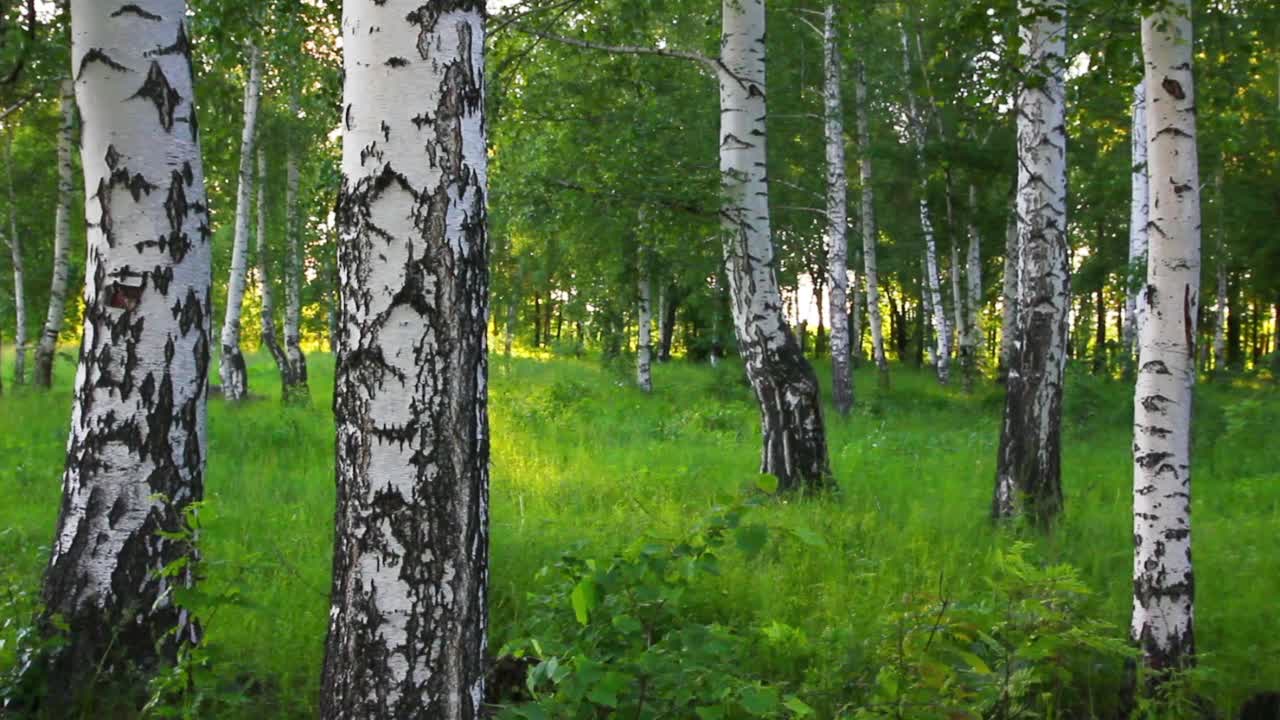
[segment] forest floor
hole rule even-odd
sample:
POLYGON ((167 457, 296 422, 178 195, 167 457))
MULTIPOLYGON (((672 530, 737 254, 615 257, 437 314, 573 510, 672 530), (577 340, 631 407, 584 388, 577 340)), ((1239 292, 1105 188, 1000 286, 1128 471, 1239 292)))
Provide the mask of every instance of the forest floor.
MULTIPOLYGON (((1067 392, 1064 468, 1066 515, 1049 536, 993 527, 989 513, 1002 393, 989 379, 973 394, 938 386, 926 373, 894 365, 892 389, 878 392, 873 368, 857 371, 857 408, 848 419, 826 411, 832 464, 841 490, 831 497, 786 502, 764 501, 743 509, 752 526, 770 531, 768 544, 743 536, 718 551, 718 566, 687 584, 681 612, 711 627, 741 629, 731 677, 746 678, 740 707, 778 717, 891 716, 911 700, 900 682, 930 682, 933 635, 969 636, 947 614, 989 606, 995 596, 1012 604, 1023 591, 1072 622, 1099 622, 1089 632, 1121 642, 1126 638, 1131 598, 1131 385, 1072 372, 1067 392), (1062 604, 1013 587, 1008 575, 1031 572, 1007 558, 1016 536, 1028 542, 1014 553, 1035 569, 1070 564, 1083 586, 1062 604), (758 691, 773 687, 790 700, 786 710, 758 691)), ((539 632, 571 634, 596 601, 556 594, 554 565, 566 551, 602 562, 638 542, 673 548, 720 507, 740 505, 758 483, 758 417, 739 365, 696 366, 680 362, 655 366, 651 397, 632 388, 630 366, 606 367, 597 360, 493 357, 491 367, 492 466, 491 651, 539 632), (567 620, 547 622, 547 598, 567 620)), ((200 513, 208 667, 192 669, 208 710, 199 717, 315 717, 328 611, 334 493, 331 357, 311 356, 312 404, 301 409, 280 406, 278 378, 265 354, 251 357, 250 389, 262 397, 237 408, 212 399, 206 502, 200 513)), ((1199 386, 1196 409, 1195 489, 1196 641, 1201 660, 1194 685, 1227 718, 1254 692, 1280 689, 1280 640, 1274 611, 1280 594, 1280 450, 1273 444, 1280 421, 1280 394, 1270 383, 1243 377, 1199 386)), ((0 402, 0 625, 0 676, 13 666, 14 635, 38 585, 57 514, 74 366, 64 354, 54 393, 5 386, 0 402)), ((1123 661, 1105 653, 1083 664, 1061 660, 1062 675, 1034 680, 1038 692, 1070 692, 1066 713, 1115 714, 1123 661)), ((980 676, 1004 672, 960 649, 940 671, 971 688, 980 676)), ((578 642, 574 637, 541 637, 543 653, 578 642)), ((996 635, 1001 616, 998 607, 987 614, 996 635)), ((1046 580, 1070 584, 1070 570, 1046 580)))

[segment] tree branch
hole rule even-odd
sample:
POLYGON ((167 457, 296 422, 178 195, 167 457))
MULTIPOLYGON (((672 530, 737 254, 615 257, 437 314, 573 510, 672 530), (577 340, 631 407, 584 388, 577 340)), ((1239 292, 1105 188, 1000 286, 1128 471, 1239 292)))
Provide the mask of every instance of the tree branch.
POLYGON ((582 48, 614 54, 647 55, 685 60, 697 63, 712 71, 713 75, 717 75, 723 69, 723 65, 716 59, 697 53, 685 51, 629 45, 611 45, 592 42, 533 30, 524 29, 520 31, 543 39, 582 48))

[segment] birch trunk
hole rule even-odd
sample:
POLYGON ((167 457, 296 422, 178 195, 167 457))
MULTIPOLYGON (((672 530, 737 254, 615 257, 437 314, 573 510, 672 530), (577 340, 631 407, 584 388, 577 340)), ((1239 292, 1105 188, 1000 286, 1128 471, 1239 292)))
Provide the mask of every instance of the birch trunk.
POLYGON ((873 355, 878 371, 881 387, 888 387, 889 375, 880 305, 877 254, 877 236, 871 154, 865 64, 859 62, 855 88, 857 108, 857 130, 861 155, 859 166, 860 172, 861 218, 867 315, 872 337, 873 355))
POLYGON ((211 268, 210 233, 192 86, 191 51, 184 0, 152 0, 143 11, 135 5, 97 0, 71 0, 72 54, 78 104, 81 111, 88 242, 83 333, 58 524, 42 592, 48 618, 56 615, 69 626, 67 641, 50 661, 48 698, 67 707, 102 673, 119 678, 129 666, 152 668, 158 659, 174 660, 175 642, 197 642, 199 630, 187 612, 174 604, 173 589, 193 582, 189 568, 166 578, 160 570, 180 559, 195 557, 192 543, 172 535, 188 530, 185 512, 202 497, 206 452, 206 405, 211 331, 211 268))
MULTIPOLYGON (((1226 369, 1228 363, 1226 347, 1226 332, 1228 320, 1228 291, 1227 262, 1225 238, 1219 227, 1218 252, 1216 260, 1216 306, 1213 351, 1215 373, 1226 369)), ((1220 174, 1215 177, 1219 202, 1224 202, 1221 192, 1221 178, 1220 174)))
POLYGON ((851 273, 852 290, 853 294, 849 313, 851 361, 854 369, 858 368, 862 361, 863 331, 862 318, 860 310, 865 302, 865 293, 861 284, 861 278, 855 273, 851 273))
POLYGON ((53 269, 48 310, 38 346, 36 350, 34 380, 36 385, 48 388, 52 383, 52 372, 57 346, 57 341, 63 327, 69 271, 70 215, 73 191, 73 173, 72 156, 74 140, 75 105, 74 84, 69 77, 61 82, 61 124, 58 137, 58 195, 55 214, 53 269))
POLYGON ((647 393, 652 391, 652 343, 651 339, 652 319, 652 298, 650 278, 643 249, 638 260, 637 288, 638 294, 638 320, 637 365, 637 382, 640 389, 647 393))
POLYGON ((781 491, 817 488, 830 482, 830 470, 817 379, 786 324, 774 265, 775 261, 770 222, 766 165, 765 0, 722 0, 723 26, 719 75, 721 105, 720 163, 724 201, 721 210, 727 276, 732 300, 732 314, 740 353, 761 408, 764 444, 761 471, 778 477, 781 491))
MULTIPOLYGON (((954 337, 953 342, 960 347, 959 351, 962 369, 964 375, 963 384, 966 389, 971 387, 970 371, 971 359, 965 347, 968 335, 965 320, 964 294, 959 239, 955 238, 951 246, 951 269, 950 274, 952 290, 954 337)), ((955 228, 955 223, 951 221, 951 227, 955 228)))
POLYGON ((966 261, 967 301, 968 320, 965 326, 966 331, 963 340, 966 377, 966 389, 971 390, 978 371, 979 348, 981 335, 982 283, 981 238, 974 217, 977 206, 977 188, 971 184, 968 191, 969 204, 971 212, 967 230, 968 242, 966 261))
POLYGON ((504 341, 504 355, 509 358, 512 353, 514 330, 517 319, 517 306, 515 300, 509 300, 507 304, 507 314, 505 326, 504 341))
POLYGON ((253 196, 254 151, 261 82, 261 61, 258 49, 250 44, 248 48, 249 71, 244 94, 244 119, 240 150, 240 159, 233 249, 224 322, 221 332, 221 356, 220 375, 223 396, 230 401, 242 401, 248 396, 248 381, 245 362, 240 346, 242 309, 248 273, 249 238, 253 196))
POLYGON ((1134 598, 1131 634, 1142 650, 1144 665, 1158 676, 1194 662, 1193 608, 1194 592, 1190 537, 1192 388, 1195 380, 1195 340, 1199 300, 1200 246, 1200 210, 1196 120, 1192 71, 1192 35, 1190 0, 1173 0, 1167 9, 1142 18, 1142 39, 1149 107, 1147 117, 1150 177, 1151 237, 1146 288, 1141 297, 1148 317, 1141 325, 1134 427, 1134 598))
POLYGON ((1145 83, 1141 82, 1135 86, 1132 108, 1132 136, 1131 211, 1129 232, 1128 273, 1126 280, 1127 291, 1124 339, 1123 343, 1127 366, 1132 366, 1132 358, 1136 356, 1138 338, 1143 318, 1139 294, 1145 284, 1147 269, 1149 206, 1149 181, 1147 161, 1148 138, 1147 132, 1145 83))
MULTIPOLYGON (((269 260, 269 246, 267 234, 267 202, 266 195, 267 159, 265 151, 260 145, 257 150, 257 200, 256 267, 261 303, 260 326, 260 341, 263 347, 268 350, 273 359, 282 378, 282 387, 288 388, 290 372, 289 362, 277 338, 277 331, 275 321, 275 300, 274 289, 268 272, 269 260)), ((284 394, 288 396, 287 388, 284 394)))
POLYGON ((993 508, 995 517, 1025 515, 1042 525, 1050 523, 1061 510, 1061 413, 1070 302, 1066 212, 1066 149, 1064 81, 1066 18, 1065 0, 1021 0, 1019 7, 1023 18, 1021 51, 1025 72, 1041 76, 1021 89, 1018 99, 1018 143, 1019 167, 1017 199, 1019 259, 1018 308, 1013 337, 993 508))
POLYGON ((485 3, 481 0, 418 1, 344 2, 342 27, 345 56, 343 179, 339 205, 341 310, 336 385, 338 503, 333 588, 321 703, 322 718, 427 718, 473 720, 482 716, 487 617, 488 531, 487 301, 488 296, 487 167, 484 92, 485 3))
POLYGON ((1001 340, 999 364, 999 375, 1002 382, 1006 382, 1013 358, 1014 339, 1017 316, 1019 285, 1019 250, 1020 246, 1017 217, 1016 212, 1009 212, 1006 230, 1006 243, 1002 284, 1002 309, 1001 340))
MULTIPOLYGON (((285 231, 288 244, 286 270, 286 305, 284 319, 284 339, 289 371, 286 375, 284 393, 286 402, 293 404, 307 404, 310 400, 306 357, 300 345, 302 265, 301 228, 298 220, 299 166, 294 138, 290 136, 286 152, 286 224, 285 231)), ((299 101, 296 88, 290 99, 290 117, 299 116, 299 101)))
POLYGON ((847 290, 848 286, 847 237, 848 213, 847 201, 848 187, 844 142, 843 110, 840 84, 841 72, 836 33, 834 2, 828 2, 825 12, 824 35, 824 79, 827 209, 826 247, 828 263, 830 323, 834 405, 841 415, 848 415, 854 401, 852 379, 847 290))
MULTIPOLYGON (((929 217, 927 203, 922 194, 919 207, 921 225, 925 241, 925 264, 927 296, 932 317, 934 333, 934 344, 930 349, 932 353, 931 363, 935 366, 939 382, 944 385, 950 382, 950 330, 942 294, 936 244, 933 227, 929 217)), ((922 182, 921 193, 926 192, 922 182)))
POLYGON ((660 319, 660 333, 658 361, 664 363, 670 361, 678 308, 681 300, 678 289, 674 284, 667 289, 660 319))
POLYGON ((12 146, 13 138, 11 133, 6 145, 6 173, 7 177, 9 234, 8 241, 11 253, 14 288, 15 333, 14 386, 25 385, 25 368, 27 336, 27 318, 25 288, 25 275, 22 240, 18 232, 16 218, 17 210, 12 168, 12 146))

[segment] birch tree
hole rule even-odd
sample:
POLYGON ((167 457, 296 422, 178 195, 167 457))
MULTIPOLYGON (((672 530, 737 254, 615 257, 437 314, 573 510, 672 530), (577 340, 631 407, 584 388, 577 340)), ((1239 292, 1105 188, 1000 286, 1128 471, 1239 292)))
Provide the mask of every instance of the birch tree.
POLYGON ((60 85, 60 99, 61 121, 57 140, 58 184, 53 251, 53 268, 48 309, 35 357, 34 381, 36 385, 48 388, 52 383, 52 372, 58 340, 64 321, 69 270, 70 216, 73 191, 73 176, 72 156, 74 139, 75 108, 74 85, 70 78, 65 78, 60 85))
POLYGON ((967 390, 972 390, 973 382, 977 373, 978 353, 981 341, 982 277, 981 238, 975 218, 978 200, 976 186, 970 183, 968 190, 970 214, 967 228, 968 242, 965 273, 968 317, 963 327, 962 356, 965 368, 965 385, 967 390))
POLYGON ((483 0, 454 0, 423 5, 419 0, 347 1, 343 9, 344 69, 342 186, 337 210, 341 296, 336 386, 338 509, 332 600, 320 714, 326 719, 422 717, 463 720, 481 718, 486 652, 488 539, 487 298, 487 159, 484 92, 485 6, 483 0))
POLYGON ((1134 596, 1131 632, 1142 652, 1144 666, 1158 675, 1192 664, 1194 657, 1194 589, 1190 537, 1192 392, 1196 370, 1195 336, 1199 305, 1200 241, 1201 220, 1195 98, 1192 70, 1192 33, 1190 0, 1173 0, 1141 20, 1147 98, 1148 162, 1150 170, 1150 241, 1146 287, 1140 298, 1147 316, 1140 326, 1134 429, 1134 596))
POLYGON ((1135 86, 1132 107, 1132 133, 1131 210, 1130 214, 1126 308, 1124 340, 1124 350, 1126 358, 1131 358, 1136 351, 1139 333, 1143 318, 1139 295, 1145 284, 1147 263, 1149 207, 1147 152, 1148 138, 1147 131, 1145 82, 1140 82, 1135 86))
POLYGON ((640 389, 647 393, 652 391, 652 314, 652 294, 649 269, 645 251, 641 247, 637 260, 637 295, 638 299, 637 316, 638 329, 637 352, 637 383, 640 389))
POLYGON ((275 318, 275 292, 268 270, 270 259, 268 233, 268 214, 266 184, 268 164, 265 149, 259 145, 256 151, 257 159, 257 215, 255 267, 261 301, 260 326, 260 340, 262 347, 268 350, 282 378, 282 387, 286 388, 284 395, 288 397, 291 370, 289 361, 278 339, 275 318))
POLYGON ((14 385, 19 386, 25 384, 25 365, 27 345, 27 316, 25 282, 25 268, 22 239, 18 232, 17 217, 17 206, 13 178, 12 133, 6 143, 5 158, 8 198, 8 232, 7 243, 10 249, 14 289, 13 293, 15 321, 15 330, 14 385))
POLYGON ((194 552, 189 541, 180 539, 189 505, 201 499, 206 459, 206 407, 211 305, 210 233, 192 86, 191 47, 184 0, 151 0, 146 6, 98 0, 71 0, 72 52, 77 101, 81 112, 88 237, 83 336, 62 491, 62 504, 43 589, 46 617, 58 616, 70 629, 51 661, 49 699, 68 703, 102 673, 119 674, 130 665, 151 667, 159 654, 173 660, 174 641, 195 642, 199 633, 189 613, 174 604, 173 589, 192 581, 188 568, 174 575, 160 570, 194 552))
POLYGON ((1066 9, 1064 0, 1020 0, 1021 57, 1026 78, 1017 98, 1018 185, 1016 203, 1018 225, 1017 308, 1013 331, 993 507, 995 517, 1026 515, 1042 525, 1051 521, 1061 509, 1061 414, 1070 303, 1066 211, 1065 66, 1066 9))
POLYGON ((248 393, 248 380, 245 362, 240 346, 241 330, 241 318, 249 265, 249 238, 252 213, 256 130, 261 91, 261 57, 257 47, 251 44, 247 48, 249 70, 244 93, 243 127, 241 141, 233 252, 228 283, 227 300, 221 336, 221 353, 220 376, 224 398, 231 401, 246 400, 248 393))
MULTIPOLYGON (((287 141, 286 162, 285 234, 288 245, 287 254, 285 286, 286 290, 286 305, 284 319, 284 338, 288 370, 285 374, 284 394, 286 402, 300 404, 309 403, 309 389, 306 357, 300 346, 302 267, 301 231, 298 215, 298 203, 300 176, 295 137, 291 134, 287 141)), ((290 97, 290 118, 296 118, 301 110, 296 87, 290 97)))
POLYGON ((857 130, 860 153, 859 169, 860 175, 861 225, 863 245, 863 257, 866 288, 866 304, 873 345, 873 357, 877 367, 880 387, 887 387, 889 383, 889 372, 886 354, 879 294, 879 275, 877 257, 877 231, 873 179, 873 171, 870 147, 869 114, 865 63, 859 62, 855 88, 855 97, 857 108, 857 130))
POLYGON ((840 59, 835 26, 835 4, 829 1, 825 10, 823 30, 825 135, 827 183, 826 214, 826 247, 828 264, 829 304, 834 405, 841 415, 848 415, 854 402, 851 361, 848 302, 848 243, 847 239, 848 211, 847 203, 848 185, 846 170, 840 59))
POLYGON ((1011 211, 1007 218, 1005 234, 1005 253, 1002 280, 1002 300, 1001 339, 999 361, 999 373, 1002 381, 1007 382, 1008 373, 1012 365, 1018 302, 1019 282, 1019 236, 1017 216, 1016 212, 1011 211))

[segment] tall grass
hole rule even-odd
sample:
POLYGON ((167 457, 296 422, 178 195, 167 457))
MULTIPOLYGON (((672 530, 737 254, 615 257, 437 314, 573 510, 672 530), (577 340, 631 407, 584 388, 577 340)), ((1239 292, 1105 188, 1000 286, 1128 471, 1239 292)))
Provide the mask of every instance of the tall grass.
MULTIPOLYGON (((750 562, 729 560, 705 594, 706 610, 724 622, 778 621, 798 630, 818 648, 808 662, 837 657, 849 667, 868 659, 878 642, 882 618, 923 591, 976 601, 984 597, 996 552, 1011 536, 988 521, 1002 394, 990 384, 969 395, 941 387, 924 373, 895 366, 892 390, 880 393, 872 369, 857 373, 857 409, 848 419, 826 412, 832 463, 841 489, 834 497, 768 506, 771 522, 809 528, 825 539, 824 547, 782 543, 750 562)), ((588 360, 496 357, 492 358, 492 647, 500 647, 526 613, 536 571, 575 541, 603 554, 642 534, 677 537, 715 506, 733 501, 757 480, 759 433, 756 412, 739 366, 656 365, 653 395, 633 389, 629 369, 588 360)), ((211 590, 239 589, 243 603, 227 603, 205 620, 214 669, 200 682, 244 693, 247 703, 234 716, 314 717, 327 619, 333 508, 332 359, 321 353, 310 358, 313 403, 307 408, 282 407, 278 377, 266 356, 251 358, 250 385, 260 398, 237 408, 215 398, 210 405, 210 455, 200 540, 211 590)), ((1280 453, 1268 439, 1280 419, 1275 389, 1243 380, 1198 388, 1194 535, 1198 593, 1197 641, 1215 703, 1227 713, 1254 691, 1280 688, 1280 641, 1271 611, 1280 597, 1280 453)), ((1039 561, 1074 564, 1096 593, 1089 613, 1126 632, 1131 592, 1131 386, 1074 373, 1069 384, 1064 462, 1065 518, 1049 537, 1030 536, 1039 561)), ((56 521, 74 366, 64 357, 53 393, 6 387, 0 402, 0 583, 36 588, 56 521)), ((800 683, 815 669, 763 657, 742 659, 800 683)), ((0 648, 0 667, 13 662, 11 650, 0 648)))

